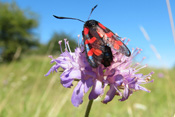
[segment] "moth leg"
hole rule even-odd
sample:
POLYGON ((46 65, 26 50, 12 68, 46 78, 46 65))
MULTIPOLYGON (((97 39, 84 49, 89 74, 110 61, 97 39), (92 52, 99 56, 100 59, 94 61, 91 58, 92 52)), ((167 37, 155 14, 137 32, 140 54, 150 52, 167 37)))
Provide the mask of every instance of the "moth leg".
POLYGON ((85 48, 82 52, 83 54, 85 52, 85 48))

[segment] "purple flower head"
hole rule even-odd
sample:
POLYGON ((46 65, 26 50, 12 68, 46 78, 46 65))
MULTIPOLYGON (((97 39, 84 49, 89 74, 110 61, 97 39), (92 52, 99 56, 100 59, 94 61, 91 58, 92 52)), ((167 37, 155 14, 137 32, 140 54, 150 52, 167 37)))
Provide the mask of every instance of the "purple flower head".
MULTIPOLYGON (((89 98, 90 100, 95 99, 100 96, 104 96, 103 103, 107 103, 113 99, 115 95, 120 96, 121 96, 120 102, 125 100, 135 91, 139 90, 143 90, 149 92, 151 92, 149 90, 141 86, 141 84, 143 84, 154 81, 149 81, 150 78, 153 73, 152 71, 149 75, 144 75, 139 73, 137 74, 138 71, 143 68, 147 66, 139 67, 140 63, 132 64, 132 61, 135 56, 140 53, 141 49, 136 48, 138 49, 133 50, 131 55, 130 57, 126 57, 126 56, 116 52, 115 50, 112 50, 113 56, 113 61, 110 66, 107 68, 100 64, 98 68, 92 68, 89 64, 86 58, 83 45, 78 46, 73 53, 70 49, 69 42, 65 39, 64 38, 65 46, 65 50, 63 53, 61 46, 62 41, 58 41, 62 52, 59 57, 55 59, 51 56, 49 56, 52 60, 51 59, 51 63, 55 63, 48 72, 45 76, 47 76, 52 72, 58 72, 58 69, 61 68, 63 69, 63 73, 60 75, 61 83, 64 87, 69 88, 73 87, 73 81, 78 81, 77 87, 76 85, 75 87, 72 96, 71 100, 73 105, 77 107, 83 102, 83 97, 86 92, 92 87, 91 92, 90 90, 89 98), (108 85, 110 88, 105 95, 104 91, 108 85)), ((126 44, 128 43, 127 41, 126 44)))
MULTIPOLYGON (((92 69, 88 62, 87 62, 85 53, 82 51, 84 51, 84 47, 82 46, 76 48, 75 51, 76 52, 71 52, 68 41, 65 39, 64 38, 65 44, 65 52, 62 52, 60 56, 59 57, 55 59, 51 56, 49 56, 52 60, 51 59, 51 63, 55 63, 48 72, 45 76, 47 76, 52 72, 56 71, 57 72, 59 68, 62 68, 64 70, 60 77, 62 85, 67 88, 71 88, 71 86, 73 86, 72 82, 74 81, 78 81, 78 83, 73 92, 72 99, 71 99, 74 106, 79 106, 83 101, 82 99, 84 95, 89 89, 89 88, 93 86, 93 88, 91 92, 89 97, 90 99, 94 99, 100 95, 101 95, 103 91, 102 84, 102 77, 103 73, 102 69, 92 69)), ((61 45, 61 41, 59 42, 61 50, 62 51, 61 45)))
MULTIPOLYGON (((107 93, 103 101, 101 102, 106 103, 107 103, 113 99, 115 95, 121 96, 120 102, 125 100, 135 91, 139 90, 143 90, 149 92, 150 92, 149 90, 141 86, 140 84, 144 84, 149 82, 153 82, 153 80, 151 81, 149 81, 150 78, 153 73, 152 71, 149 75, 145 75, 138 73, 137 75, 137 72, 141 69, 145 68, 147 65, 140 67, 139 68, 140 63, 132 64, 132 62, 133 58, 139 54, 141 50, 141 49, 136 48, 135 51, 133 48, 133 50, 130 57, 127 57, 119 53, 115 53, 115 50, 114 53, 113 52, 114 56, 113 62, 110 67, 107 68, 104 74, 107 76, 105 77, 107 77, 105 82, 110 86, 110 88, 107 93)), ((146 58, 144 57, 141 62, 146 58)))

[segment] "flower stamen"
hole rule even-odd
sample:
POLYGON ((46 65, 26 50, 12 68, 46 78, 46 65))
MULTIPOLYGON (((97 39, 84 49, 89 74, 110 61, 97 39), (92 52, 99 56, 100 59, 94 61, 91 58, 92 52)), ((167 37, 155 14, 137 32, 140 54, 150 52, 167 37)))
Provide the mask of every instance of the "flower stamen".
POLYGON ((65 45, 65 51, 68 51, 67 46, 67 39, 65 37, 64 41, 65 45))
POLYGON ((125 45, 129 45, 128 44, 130 40, 129 38, 125 44, 125 45))
POLYGON ((80 44, 79 40, 80 42, 79 37, 80 39, 80 35, 78 35, 78 47, 80 47, 79 43, 80 44))
POLYGON ((61 53, 63 53, 61 44, 62 42, 62 40, 61 40, 58 42, 60 46, 61 53))
POLYGON ((72 53, 69 45, 69 41, 67 41, 66 44, 70 53, 72 53))

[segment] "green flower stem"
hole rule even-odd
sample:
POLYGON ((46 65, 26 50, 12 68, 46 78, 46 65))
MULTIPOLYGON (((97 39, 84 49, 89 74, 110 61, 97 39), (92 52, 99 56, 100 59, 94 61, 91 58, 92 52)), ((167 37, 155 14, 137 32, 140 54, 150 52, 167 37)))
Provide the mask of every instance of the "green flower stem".
POLYGON ((89 100, 86 110, 85 117, 89 117, 89 114, 92 106, 93 100, 89 100))

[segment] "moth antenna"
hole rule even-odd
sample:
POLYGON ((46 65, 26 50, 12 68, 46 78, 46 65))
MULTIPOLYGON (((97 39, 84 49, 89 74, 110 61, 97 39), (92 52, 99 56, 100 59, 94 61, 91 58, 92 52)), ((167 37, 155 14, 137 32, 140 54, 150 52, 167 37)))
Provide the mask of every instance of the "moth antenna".
POLYGON ((85 21, 75 18, 65 17, 61 17, 53 15, 55 18, 60 19, 68 19, 77 20, 82 22, 85 23, 85 21))
POLYGON ((98 5, 95 5, 92 9, 88 18, 88 21, 91 15, 94 10, 98 5))

